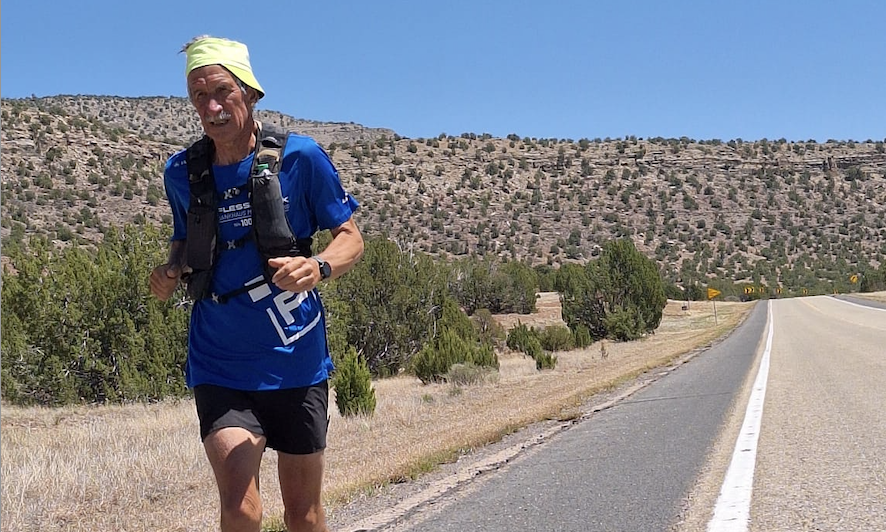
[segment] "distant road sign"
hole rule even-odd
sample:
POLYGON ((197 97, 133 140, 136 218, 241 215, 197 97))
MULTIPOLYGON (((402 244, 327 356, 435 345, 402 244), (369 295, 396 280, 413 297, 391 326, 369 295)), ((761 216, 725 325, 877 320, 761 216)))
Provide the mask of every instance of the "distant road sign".
POLYGON ((709 288, 708 287, 707 292, 708 299, 712 299, 718 295, 722 294, 719 290, 713 288, 709 288))
POLYGON ((850 282, 853 283, 853 284, 858 282, 858 275, 856 274, 854 274, 850 276, 850 282))
POLYGON ((744 288, 744 293, 747 294, 751 294, 755 292, 755 288, 753 286, 749 286, 744 288))

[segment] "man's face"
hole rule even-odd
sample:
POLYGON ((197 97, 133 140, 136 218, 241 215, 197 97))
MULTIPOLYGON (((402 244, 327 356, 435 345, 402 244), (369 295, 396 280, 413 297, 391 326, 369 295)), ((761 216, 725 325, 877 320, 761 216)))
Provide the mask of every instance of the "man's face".
POLYGON ((255 96, 251 90, 244 94, 235 77, 226 69, 218 65, 209 65, 192 70, 187 77, 187 85, 190 100, 198 113, 205 133, 217 143, 231 142, 244 135, 247 130, 251 134, 253 126, 252 111, 248 98, 255 96))

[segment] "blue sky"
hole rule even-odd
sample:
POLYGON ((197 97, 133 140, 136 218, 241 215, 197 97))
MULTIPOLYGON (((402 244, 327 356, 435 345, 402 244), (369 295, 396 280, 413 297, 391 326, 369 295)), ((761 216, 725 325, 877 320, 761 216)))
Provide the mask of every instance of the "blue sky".
POLYGON ((501 1, 495 0, 399 1, 172 2, 10 0, 3 3, 0 37, 0 96, 7 98, 69 94, 133 96, 185 96, 184 57, 178 49, 194 35, 207 34, 240 40, 249 46, 254 71, 267 92, 259 107, 311 120, 349 122, 390 129, 412 138, 469 132, 549 138, 689 137, 695 139, 881 140, 886 138, 886 3, 879 0, 735 1, 501 1))

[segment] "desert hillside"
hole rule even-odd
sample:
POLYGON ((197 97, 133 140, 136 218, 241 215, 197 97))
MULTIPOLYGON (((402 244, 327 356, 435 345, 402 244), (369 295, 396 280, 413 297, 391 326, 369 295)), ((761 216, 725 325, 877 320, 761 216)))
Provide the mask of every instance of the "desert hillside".
MULTIPOLYGON (((305 121, 263 109, 261 118, 314 137, 324 146, 339 169, 343 183, 361 201, 358 222, 368 236, 385 235, 409 248, 448 258, 474 254, 552 265, 591 259, 604 241, 630 236, 640 250, 656 260, 670 280, 684 284, 714 279, 768 283, 792 288, 846 284, 851 274, 880 266, 886 253, 886 150, 883 139, 847 139, 819 143, 812 141, 666 138, 576 139, 538 139, 513 134, 501 139, 480 132, 440 134, 432 138, 406 139, 389 130, 349 124, 305 121)), ((61 96, 2 101, 2 236, 18 240, 28 233, 41 233, 64 244, 94 242, 109 224, 170 222, 161 179, 165 158, 200 136, 199 123, 184 98, 61 96)))

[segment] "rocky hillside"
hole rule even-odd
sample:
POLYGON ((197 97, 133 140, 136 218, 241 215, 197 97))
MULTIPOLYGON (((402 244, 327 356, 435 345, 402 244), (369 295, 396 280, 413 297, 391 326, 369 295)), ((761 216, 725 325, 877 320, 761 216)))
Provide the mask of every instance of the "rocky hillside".
MULTIPOLYGON (((330 152, 344 183, 363 205, 357 221, 367 235, 385 234, 407 247, 446 257, 479 254, 551 264, 588 260, 605 240, 628 236, 675 281, 703 281, 709 278, 756 281, 793 286, 880 266, 886 255, 886 152, 882 138, 816 142, 675 139, 671 138, 575 139, 499 138, 472 133, 423 139, 402 138, 392 131, 345 124, 305 121, 263 110, 260 118, 314 137, 330 152)), ((63 243, 95 241, 104 225, 170 221, 161 182, 164 159, 201 135, 198 121, 184 98, 59 97, 2 101, 2 237, 17 239, 28 233, 44 233, 63 243)))

